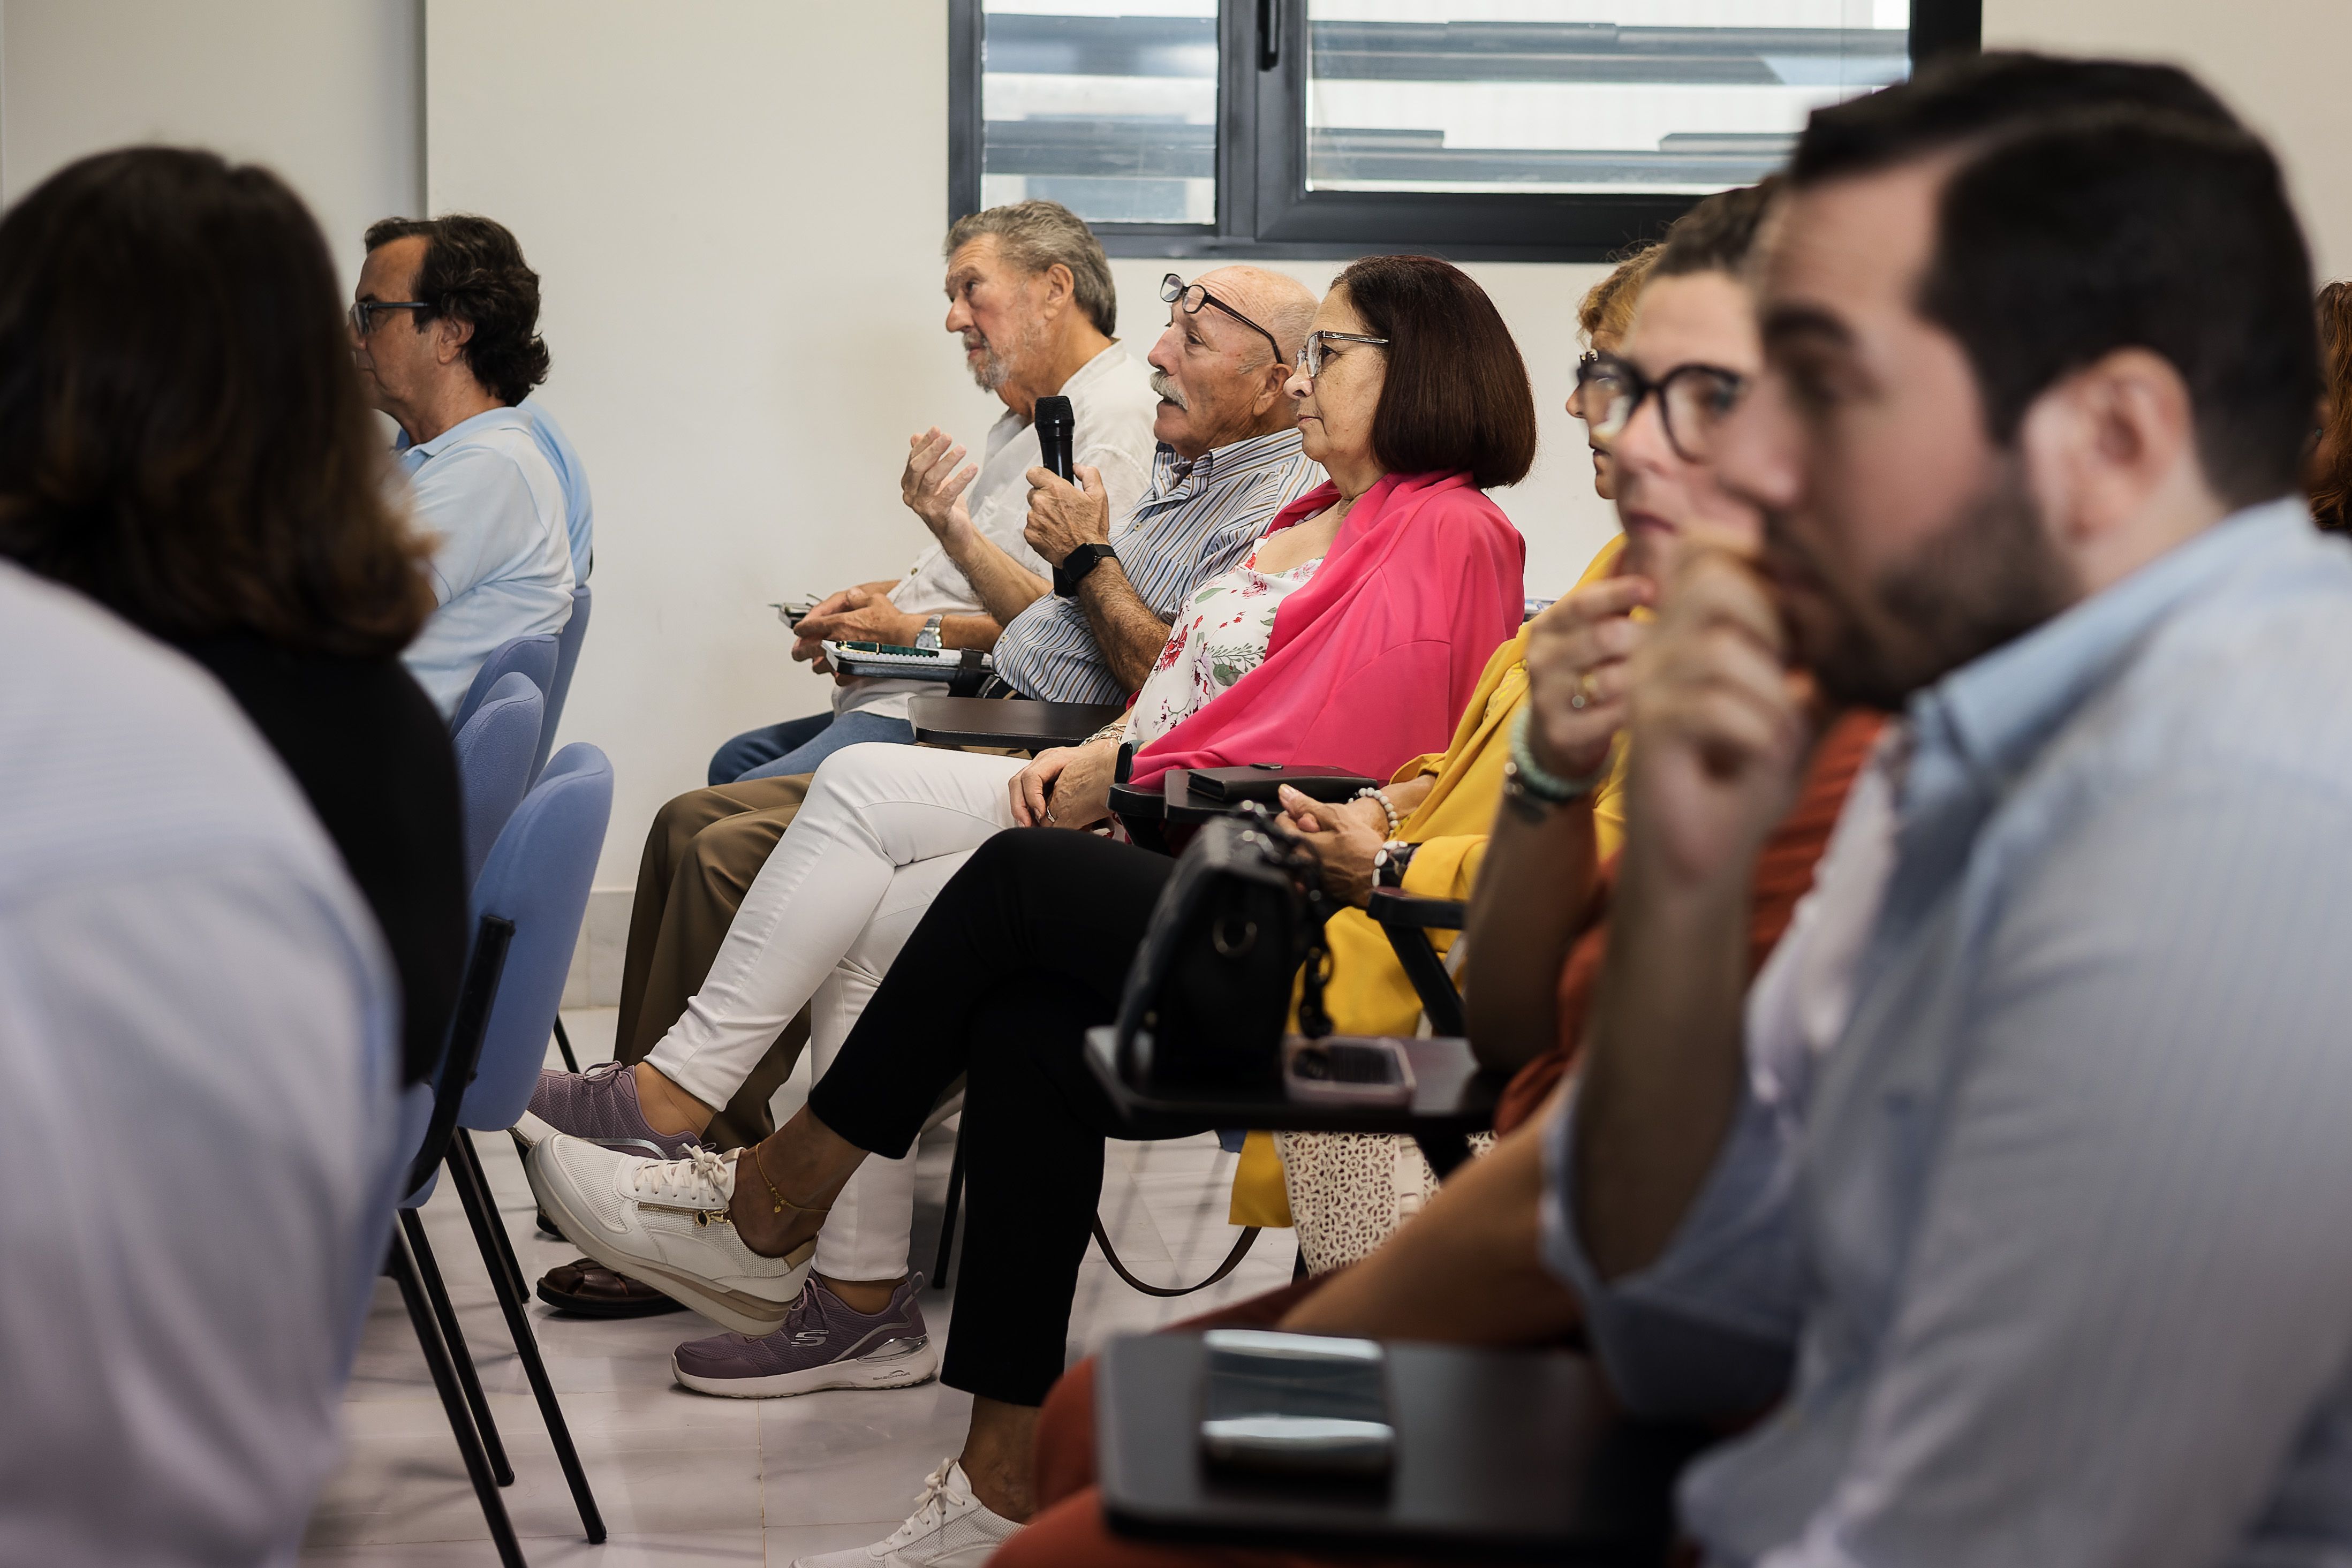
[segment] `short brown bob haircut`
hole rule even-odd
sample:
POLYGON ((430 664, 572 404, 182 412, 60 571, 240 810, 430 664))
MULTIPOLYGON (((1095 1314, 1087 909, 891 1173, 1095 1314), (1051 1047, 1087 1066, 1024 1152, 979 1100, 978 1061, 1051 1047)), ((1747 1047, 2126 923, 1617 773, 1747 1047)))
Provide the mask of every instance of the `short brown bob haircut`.
POLYGON ((195 151, 145 146, 93 155, 61 169, 0 218, 0 553, 91 597, 145 631, 176 641, 242 630, 299 651, 357 657, 392 656, 407 645, 433 609, 425 544, 414 538, 384 492, 385 456, 356 379, 333 267, 320 230, 299 199, 271 172, 195 151))
POLYGON ((1390 473, 1467 472, 1480 489, 1514 485, 1528 475, 1536 451, 1537 422, 1530 383, 1519 350, 1490 299, 1475 282, 1446 261, 1423 256, 1380 256, 1357 260, 1334 281, 1370 335, 1388 339, 1386 374, 1371 432, 1374 454, 1390 473))

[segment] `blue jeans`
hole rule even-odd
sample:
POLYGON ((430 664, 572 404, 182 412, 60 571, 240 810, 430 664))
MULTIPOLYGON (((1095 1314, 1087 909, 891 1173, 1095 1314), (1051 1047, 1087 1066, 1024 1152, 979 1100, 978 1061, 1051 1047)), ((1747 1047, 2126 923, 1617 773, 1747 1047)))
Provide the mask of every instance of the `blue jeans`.
POLYGON ((846 747, 869 742, 912 744, 914 736, 910 724, 902 718, 856 712, 837 717, 828 712, 740 734, 722 746, 711 759, 708 780, 714 786, 751 779, 814 773, 825 758, 846 747))

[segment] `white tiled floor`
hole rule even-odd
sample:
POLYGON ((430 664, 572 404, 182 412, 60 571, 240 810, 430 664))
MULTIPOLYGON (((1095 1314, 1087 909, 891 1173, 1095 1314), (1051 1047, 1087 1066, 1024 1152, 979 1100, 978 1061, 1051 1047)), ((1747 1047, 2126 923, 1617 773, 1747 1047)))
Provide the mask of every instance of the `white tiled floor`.
MULTIPOLYGON (((534 1301, 531 1322, 612 1536, 604 1547, 587 1545, 467 1225, 446 1181, 424 1212, 427 1228, 517 1474, 505 1502, 532 1564, 772 1564, 877 1541, 902 1521, 927 1472, 959 1448, 970 1399, 940 1385, 751 1403, 698 1396, 673 1385, 667 1357, 678 1340, 716 1331, 687 1313, 614 1322, 558 1317, 534 1301)), ((347 1454, 318 1500, 301 1561, 317 1564, 425 1565, 495 1563, 495 1553, 395 1290, 380 1281, 346 1406, 347 1454)), ((1202 1278, 1224 1256, 1237 1234, 1224 1220, 1233 1161, 1207 1136, 1167 1145, 1112 1145, 1100 1211, 1121 1255, 1140 1277, 1166 1283, 1202 1278)), ((1265 1234, 1250 1258, 1218 1287, 1175 1301, 1145 1297, 1125 1286, 1090 1248, 1073 1314, 1072 1359, 1117 1333, 1146 1329, 1286 1283, 1296 1252, 1288 1231, 1265 1234)), ((524 1269, 533 1277, 577 1253, 538 1234, 527 1186, 508 1139, 476 1137, 524 1269)), ((923 1145, 914 1257, 926 1269, 935 1254, 953 1124, 923 1145)), ((609 1058, 614 1014, 600 1009, 565 1013, 566 1027, 583 1062, 609 1058)), ((922 1305, 935 1335, 948 1331, 952 1294, 926 1291, 922 1305)))

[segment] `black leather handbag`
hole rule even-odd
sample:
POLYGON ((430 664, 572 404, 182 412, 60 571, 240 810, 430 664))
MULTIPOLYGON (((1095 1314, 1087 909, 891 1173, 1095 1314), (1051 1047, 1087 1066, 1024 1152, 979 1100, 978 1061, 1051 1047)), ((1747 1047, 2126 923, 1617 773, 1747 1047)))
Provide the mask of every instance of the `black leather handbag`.
POLYGON ((1328 962, 1322 930, 1329 913, 1313 857, 1278 834, 1264 810, 1247 805, 1238 813, 1205 822, 1186 848, 1157 903, 1125 986, 1115 1028, 1121 1071, 1138 1087, 1278 1088, 1282 1081, 1282 1044, 1295 977, 1307 965, 1306 990, 1300 1005, 1301 1031, 1318 1039, 1330 1030, 1320 999, 1328 962))

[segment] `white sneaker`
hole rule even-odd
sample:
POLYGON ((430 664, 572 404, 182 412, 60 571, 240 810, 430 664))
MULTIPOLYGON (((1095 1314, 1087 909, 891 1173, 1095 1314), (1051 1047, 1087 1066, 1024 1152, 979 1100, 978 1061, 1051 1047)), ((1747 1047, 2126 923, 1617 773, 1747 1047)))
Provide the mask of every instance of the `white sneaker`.
POLYGON ((653 1287, 738 1333, 761 1336, 780 1328, 804 1282, 816 1247, 813 1239, 782 1260, 760 1256, 743 1244, 728 1217, 739 1150, 721 1155, 698 1147, 684 1159, 658 1163, 568 1135, 555 1134, 535 1144, 524 1166, 542 1213, 596 1262, 653 1287))
POLYGON ((800 1558, 792 1568, 976 1568, 1023 1527, 991 1511, 973 1496, 959 1463, 951 1457, 928 1477, 913 1514, 890 1537, 869 1547, 800 1558))

